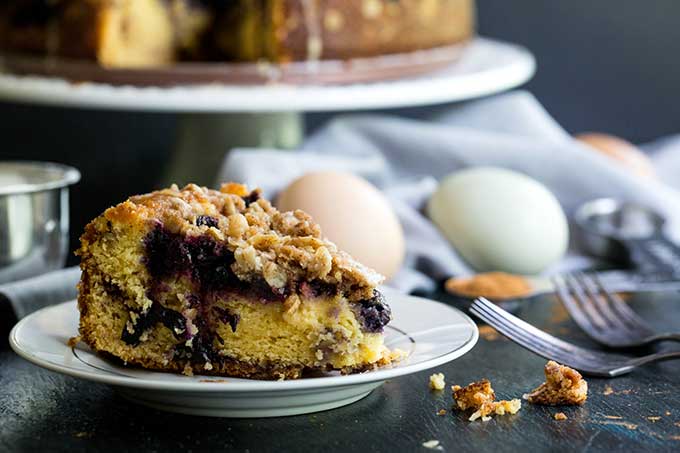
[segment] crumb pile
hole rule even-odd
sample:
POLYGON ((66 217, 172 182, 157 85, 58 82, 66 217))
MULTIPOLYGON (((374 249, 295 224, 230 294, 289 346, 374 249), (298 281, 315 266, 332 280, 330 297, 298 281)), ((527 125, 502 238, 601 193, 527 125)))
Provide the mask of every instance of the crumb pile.
MULTIPOLYGON (((578 372, 568 367, 559 364, 550 360, 545 366, 544 371, 547 381, 530 393, 524 395, 524 399, 534 404, 545 405, 582 405, 586 402, 588 386, 586 382, 578 372)), ((469 418, 470 422, 480 418, 484 421, 490 420, 492 415, 516 414, 521 408, 521 401, 517 399, 496 401, 496 396, 489 379, 483 379, 463 387, 456 385, 452 387, 454 401, 459 409, 463 411, 473 411, 469 418)), ((554 414, 554 420, 566 420, 567 416, 562 411, 554 414)), ((437 375, 433 375, 430 380, 436 379, 437 375)))

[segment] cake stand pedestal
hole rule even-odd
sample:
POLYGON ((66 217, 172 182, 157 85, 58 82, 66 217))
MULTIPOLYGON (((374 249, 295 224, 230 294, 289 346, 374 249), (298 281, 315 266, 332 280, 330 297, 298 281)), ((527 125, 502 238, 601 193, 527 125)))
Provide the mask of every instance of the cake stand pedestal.
POLYGON ((294 149, 300 145, 304 137, 304 126, 303 115, 296 112, 250 112, 246 113, 220 113, 206 114, 196 113, 180 114, 174 153, 167 172, 161 185, 166 186, 175 183, 181 186, 190 182, 211 186, 220 183, 214 180, 227 152, 232 148, 241 147, 294 149))
POLYGON ((58 78, 0 74, 0 100, 55 106, 113 110, 180 113, 178 135, 165 183, 171 182, 184 183, 189 181, 212 186, 224 156, 231 148, 238 146, 296 148, 304 138, 302 112, 352 111, 423 106, 466 100, 501 92, 519 86, 531 78, 535 70, 535 60, 529 51, 519 46, 485 38, 476 38, 464 48, 457 61, 425 75, 365 83, 331 84, 287 84, 283 83, 252 85, 216 84, 161 87, 112 85, 101 83, 74 83, 58 78))

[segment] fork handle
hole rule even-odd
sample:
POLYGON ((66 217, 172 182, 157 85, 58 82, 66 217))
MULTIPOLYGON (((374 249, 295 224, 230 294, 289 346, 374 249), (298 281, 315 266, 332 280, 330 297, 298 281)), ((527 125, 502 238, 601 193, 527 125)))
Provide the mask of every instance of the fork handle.
POLYGON ((632 369, 646 364, 663 361, 676 359, 680 359, 680 351, 674 351, 670 352, 662 352, 645 356, 630 360, 625 366, 611 372, 609 373, 613 377, 629 372, 632 369))
POLYGON ((656 342, 657 341, 676 341, 680 342, 680 333, 662 333, 653 336, 650 341, 656 342))

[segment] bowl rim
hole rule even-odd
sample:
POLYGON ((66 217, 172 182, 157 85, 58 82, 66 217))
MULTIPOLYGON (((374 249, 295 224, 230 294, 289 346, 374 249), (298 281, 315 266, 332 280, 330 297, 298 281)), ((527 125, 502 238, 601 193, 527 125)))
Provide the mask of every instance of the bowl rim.
POLYGON ((0 160, 0 168, 14 167, 15 168, 30 168, 39 170, 45 172, 55 172, 59 173, 58 177, 43 182, 29 183, 18 183, 5 186, 0 186, 0 196, 34 193, 63 188, 75 184, 80 181, 81 177, 80 171, 73 167, 58 163, 42 161, 20 160, 0 160))

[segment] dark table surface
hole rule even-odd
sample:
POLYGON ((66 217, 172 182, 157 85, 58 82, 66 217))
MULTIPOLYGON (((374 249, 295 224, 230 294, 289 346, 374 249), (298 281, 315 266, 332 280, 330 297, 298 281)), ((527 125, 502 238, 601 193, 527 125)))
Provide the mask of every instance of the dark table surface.
MULTIPOLYGON (((128 403, 108 386, 83 381, 44 370, 30 364, 14 354, 4 340, 0 356, 0 451, 181 451, 227 450, 256 452, 261 451, 430 451, 421 446, 424 441, 439 440, 445 451, 531 451, 550 450, 583 451, 680 451, 680 361, 651 365, 628 376, 610 380, 589 378, 589 399, 583 407, 550 408, 524 404, 518 415, 497 417, 487 422, 469 422, 463 413, 451 410, 444 416, 435 415, 439 409, 451 409, 450 384, 464 384, 485 377, 490 379, 498 395, 503 398, 519 397, 542 382, 544 360, 499 336, 489 327, 482 326, 479 344, 464 357, 435 369, 390 381, 364 399, 350 406, 321 413, 272 419, 228 419, 206 418, 161 412, 128 403), (435 392, 428 391, 428 377, 434 371, 446 373, 447 391, 435 392), (555 421, 552 415, 561 410, 569 417, 566 421, 555 421)), ((519 309, 519 316, 557 335, 585 344, 590 344, 571 322, 563 308, 550 297, 526 302, 519 309)), ((663 329, 680 328, 680 304, 679 295, 657 295, 634 298, 632 305, 656 326, 663 329)))

